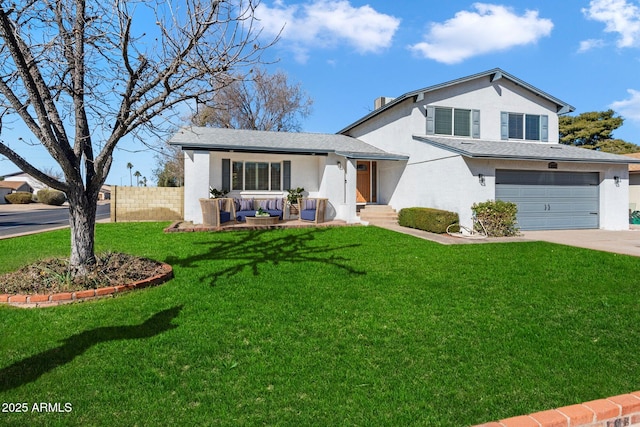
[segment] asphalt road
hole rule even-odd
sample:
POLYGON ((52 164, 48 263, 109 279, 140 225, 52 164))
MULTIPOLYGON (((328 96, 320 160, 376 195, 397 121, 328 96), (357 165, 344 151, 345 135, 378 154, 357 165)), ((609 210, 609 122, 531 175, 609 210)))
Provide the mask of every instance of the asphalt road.
MULTIPOLYGON (((27 205, 18 209, 14 206, 10 205, 0 205, 0 239, 17 235, 28 234, 69 226, 69 216, 68 207, 64 206, 58 207, 50 207, 43 208, 42 205, 27 205)), ((110 204, 99 204, 97 210, 97 215, 96 220, 102 220, 110 218, 110 204)))

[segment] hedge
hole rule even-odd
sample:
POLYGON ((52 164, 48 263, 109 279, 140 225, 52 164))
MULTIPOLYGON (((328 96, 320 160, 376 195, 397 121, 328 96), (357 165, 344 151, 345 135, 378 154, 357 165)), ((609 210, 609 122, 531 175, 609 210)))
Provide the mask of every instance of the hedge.
POLYGON ((44 204, 58 206, 62 205, 66 201, 66 197, 64 193, 60 191, 53 189, 43 189, 37 192, 37 197, 38 201, 44 204))
POLYGON ((5 196, 5 199, 11 204, 26 204, 31 203, 32 199, 32 194, 29 192, 15 192, 5 196))
POLYGON ((447 232, 447 227, 452 224, 459 223, 459 217, 457 213, 431 208, 413 207, 401 209, 398 216, 398 223, 402 226, 418 229, 434 233, 443 234, 447 232))

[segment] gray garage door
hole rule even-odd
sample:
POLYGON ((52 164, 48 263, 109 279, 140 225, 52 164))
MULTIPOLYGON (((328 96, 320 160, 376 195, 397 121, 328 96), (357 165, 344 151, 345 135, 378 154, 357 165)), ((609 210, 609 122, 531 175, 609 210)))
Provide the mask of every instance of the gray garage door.
POLYGON ((599 228, 599 173, 496 170, 496 199, 514 202, 518 205, 518 225, 521 230, 582 229, 599 228))

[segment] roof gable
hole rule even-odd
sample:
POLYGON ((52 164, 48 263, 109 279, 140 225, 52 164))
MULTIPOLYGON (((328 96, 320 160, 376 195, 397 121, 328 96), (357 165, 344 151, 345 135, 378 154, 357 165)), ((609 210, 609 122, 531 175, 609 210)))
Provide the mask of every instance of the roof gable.
POLYGON ((344 128, 337 133, 342 134, 346 134, 355 127, 367 121, 385 111, 392 108, 402 102, 412 98, 414 102, 419 101, 424 98, 427 93, 462 84, 470 81, 484 78, 488 79, 492 82, 496 82, 502 79, 505 79, 556 105, 556 110, 557 114, 565 114, 574 111, 575 107, 537 88, 498 68, 494 69, 450 81, 430 86, 417 90, 406 93, 398 97, 393 99, 384 105, 344 128))

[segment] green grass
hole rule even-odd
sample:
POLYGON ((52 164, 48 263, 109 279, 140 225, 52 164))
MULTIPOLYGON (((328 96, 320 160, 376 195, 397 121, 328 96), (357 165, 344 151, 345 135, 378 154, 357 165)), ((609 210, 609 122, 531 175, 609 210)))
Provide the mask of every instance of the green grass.
MULTIPOLYGON (((373 227, 357 227, 214 233, 162 234, 163 224, 139 224, 99 224, 97 230, 97 250, 121 251, 169 262, 174 267, 175 279, 161 286, 125 294, 112 299, 36 310, 0 307, 0 403, 28 403, 29 413, 0 413, 0 425, 292 425, 406 425, 449 426, 468 425, 640 390, 640 292, 637 276, 640 259, 538 242, 444 246, 373 227), (30 410, 35 402, 72 403, 71 413, 35 413, 30 410)), ((0 272, 9 271, 40 257, 68 255, 68 230, 0 241, 0 272)))

